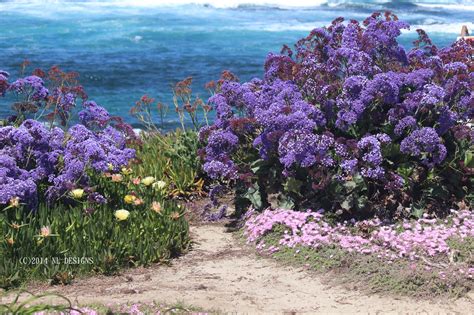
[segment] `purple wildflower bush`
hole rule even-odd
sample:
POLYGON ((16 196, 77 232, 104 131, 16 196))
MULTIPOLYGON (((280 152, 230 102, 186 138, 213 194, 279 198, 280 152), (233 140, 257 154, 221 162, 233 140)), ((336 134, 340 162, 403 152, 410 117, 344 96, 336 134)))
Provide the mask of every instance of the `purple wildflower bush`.
POLYGON ((309 35, 296 43, 294 51, 285 45, 281 54, 269 54, 266 60, 264 78, 241 83, 234 79, 221 82, 217 91, 209 100, 217 114, 213 126, 201 128, 200 138, 206 146, 202 153, 205 171, 211 178, 236 182, 236 189, 257 208, 278 207, 325 209, 347 217, 367 217, 375 214, 388 219, 421 215, 426 211, 446 214, 450 206, 461 200, 473 204, 474 134, 471 125, 474 114, 473 44, 460 40, 445 48, 436 48, 423 30, 417 30, 419 38, 409 52, 397 43, 397 38, 409 25, 388 12, 375 13, 362 22, 338 18, 327 27, 314 29, 309 35))
POLYGON ((38 70, 33 75, 8 83, 9 74, 0 70, 0 95, 14 94, 18 100, 12 105, 16 114, 9 117, 0 129, 0 208, 22 204, 28 209, 35 210, 41 200, 51 204, 59 200, 73 200, 69 193, 74 189, 84 189, 88 191, 89 201, 93 204, 102 204, 106 202, 106 198, 92 188, 94 183, 90 178, 108 172, 119 172, 122 167, 126 167, 135 156, 135 150, 127 147, 127 143, 133 136, 133 130, 119 118, 110 116, 106 109, 91 101, 87 101, 87 97, 80 86, 67 84, 72 82, 73 75, 62 72, 57 68, 52 68, 49 74, 49 81, 53 82, 51 90, 47 88, 44 80, 45 74, 38 70), (79 99, 83 100, 82 110, 78 111, 79 123, 68 128, 68 124, 79 99))

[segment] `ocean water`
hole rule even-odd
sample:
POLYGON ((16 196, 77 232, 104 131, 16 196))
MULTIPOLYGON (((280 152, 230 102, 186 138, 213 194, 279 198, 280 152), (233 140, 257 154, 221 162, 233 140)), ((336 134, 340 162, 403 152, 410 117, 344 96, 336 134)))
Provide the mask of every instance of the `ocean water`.
MULTIPOLYGON (((133 125, 138 122, 128 115, 129 109, 144 93, 171 106, 165 118, 165 128, 175 128, 178 124, 178 119, 172 107, 171 85, 188 76, 194 77, 193 91, 205 100, 209 96, 204 87, 205 82, 218 78, 222 70, 231 70, 243 81, 262 75, 264 59, 269 52, 279 52, 283 44, 291 45, 314 28, 326 25, 339 16, 361 20, 375 11, 390 10, 412 25, 411 30, 403 33, 400 40, 405 47, 410 47, 417 28, 424 28, 438 46, 450 45, 456 38, 464 24, 474 31, 474 0, 440 1, 354 1, 259 0, 255 1, 233 0, 124 1, 120 0, 92 1, 59 0, 55 1, 0 1, 0 69, 10 72, 15 79, 20 73, 20 64, 26 59, 31 62, 31 69, 39 67, 46 68, 57 65, 68 71, 80 72, 80 80, 90 97, 106 108, 114 115, 120 115, 133 125)), ((10 112, 8 99, 0 99, 0 117, 10 112)))

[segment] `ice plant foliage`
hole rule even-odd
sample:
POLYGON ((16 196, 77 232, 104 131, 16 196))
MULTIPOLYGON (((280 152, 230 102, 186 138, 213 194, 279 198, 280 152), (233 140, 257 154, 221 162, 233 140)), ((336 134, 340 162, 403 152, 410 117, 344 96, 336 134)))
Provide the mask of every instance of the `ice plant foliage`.
POLYGON ((263 208, 271 203, 266 195, 278 193, 278 200, 296 208, 322 207, 328 210, 343 210, 347 213, 354 210, 365 215, 375 211, 393 216, 421 215, 420 208, 445 209, 454 201, 462 199, 473 200, 473 133, 470 123, 474 116, 473 44, 460 40, 448 47, 440 49, 433 45, 424 31, 418 30, 419 38, 408 51, 398 44, 397 38, 409 25, 388 12, 384 14, 375 13, 362 22, 337 18, 328 27, 316 28, 306 37, 297 42, 294 51, 285 45, 281 55, 269 54, 264 66, 265 72, 263 78, 241 83, 232 75, 220 80, 216 92, 209 100, 216 112, 216 119, 213 125, 201 129, 200 138, 206 145, 203 155, 204 169, 210 177, 229 180, 239 179, 248 189, 246 196, 258 207, 263 208))
MULTIPOLYGON (((474 215, 471 211, 463 210, 457 211, 453 210, 448 220, 440 221, 426 216, 415 221, 403 221, 396 224, 387 225, 377 218, 368 220, 330 224, 325 218, 322 211, 315 212, 310 210, 305 212, 279 209, 273 211, 267 210, 260 214, 250 215, 245 225, 245 232, 248 242, 257 242, 257 249, 274 252, 285 246, 293 248, 303 246, 316 249, 326 246, 337 246, 346 251, 361 254, 373 254, 388 262, 403 258, 415 261, 427 261, 428 258, 441 257, 445 260, 449 260, 454 251, 449 245, 449 240, 455 240, 462 241, 469 237, 474 238, 474 215), (274 230, 279 226, 282 227, 284 231, 280 238, 278 246, 270 248, 266 246, 263 236, 274 230)), ((474 278, 474 268, 468 266, 459 270, 463 275, 469 278, 474 278)))

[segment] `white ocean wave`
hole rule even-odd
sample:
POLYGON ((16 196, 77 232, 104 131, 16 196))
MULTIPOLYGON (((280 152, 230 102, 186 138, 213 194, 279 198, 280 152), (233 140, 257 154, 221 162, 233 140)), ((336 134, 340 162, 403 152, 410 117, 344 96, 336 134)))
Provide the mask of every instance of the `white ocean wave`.
POLYGON ((431 33, 437 33, 456 34, 460 34, 463 25, 467 26, 471 33, 473 33, 474 31, 474 23, 470 22, 465 22, 467 23, 452 23, 446 24, 442 23, 436 24, 427 24, 411 25, 410 27, 411 31, 413 31, 417 29, 421 29, 425 30, 428 34, 431 33))
POLYGON ((227 0, 223 1, 219 0, 138 0, 108 0, 104 1, 96 0, 83 1, 65 0, 12 0, 10 1, 0 1, 0 6, 8 7, 12 7, 16 5, 34 4, 62 4, 66 2, 70 5, 82 5, 104 7, 112 6, 117 7, 170 7, 188 5, 210 6, 216 8, 236 8, 248 6, 274 7, 281 8, 315 7, 328 3, 326 0, 293 0, 290 2, 282 0, 227 0))
MULTIPOLYGON (((127 7, 151 7, 193 5, 210 6, 216 8, 235 8, 249 6, 288 8, 315 7, 323 5, 333 6, 356 5, 378 5, 386 3, 397 4, 398 1, 384 0, 368 0, 364 1, 352 0, 294 0, 290 1, 286 0, 189 0, 6 0, 0 1, 0 6, 24 4, 60 4, 65 3, 79 5, 108 6, 127 7)), ((450 9, 461 10, 474 10, 474 0, 439 0, 435 1, 429 0, 406 0, 400 2, 414 4, 421 7, 450 9)))

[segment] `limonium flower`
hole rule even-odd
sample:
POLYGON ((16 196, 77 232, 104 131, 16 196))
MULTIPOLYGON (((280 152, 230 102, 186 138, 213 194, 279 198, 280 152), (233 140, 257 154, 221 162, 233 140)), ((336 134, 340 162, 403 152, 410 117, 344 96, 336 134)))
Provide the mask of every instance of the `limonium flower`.
POLYGON ((130 212, 124 209, 120 209, 120 210, 115 211, 114 216, 118 219, 116 220, 122 221, 127 220, 130 214, 130 212))
POLYGON ((146 176, 148 177, 143 178, 141 181, 142 184, 146 186, 150 186, 151 185, 155 182, 155 178, 151 176, 146 176))
POLYGON ((82 189, 73 189, 72 191, 71 189, 70 196, 75 199, 80 199, 82 198, 84 194, 84 190, 82 189))

